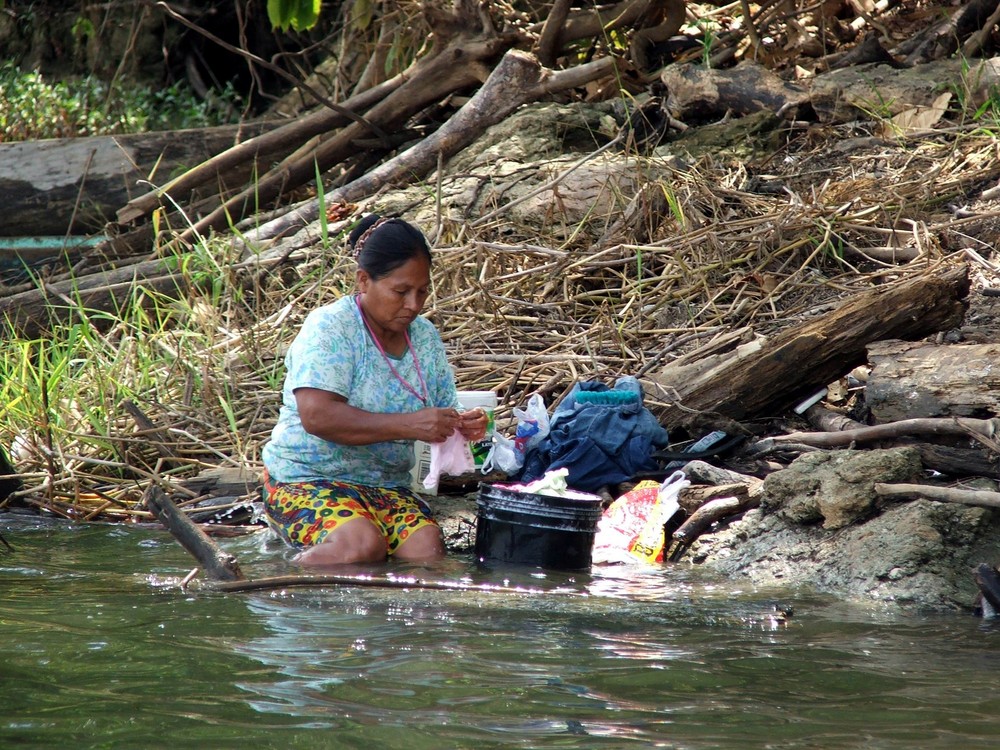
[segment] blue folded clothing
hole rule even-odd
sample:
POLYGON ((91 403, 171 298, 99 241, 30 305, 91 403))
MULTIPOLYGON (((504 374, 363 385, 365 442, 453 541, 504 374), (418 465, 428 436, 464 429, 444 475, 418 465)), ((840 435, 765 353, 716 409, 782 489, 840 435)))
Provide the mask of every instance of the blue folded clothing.
POLYGON ((613 389, 597 381, 586 381, 577 384, 556 408, 551 419, 549 435, 527 453, 520 477, 520 481, 533 481, 553 469, 564 468, 568 470, 567 485, 575 489, 593 492, 607 485, 627 481, 638 473, 657 470, 658 464, 653 454, 668 446, 668 434, 648 409, 643 406, 641 386, 633 376, 618 378, 613 389))

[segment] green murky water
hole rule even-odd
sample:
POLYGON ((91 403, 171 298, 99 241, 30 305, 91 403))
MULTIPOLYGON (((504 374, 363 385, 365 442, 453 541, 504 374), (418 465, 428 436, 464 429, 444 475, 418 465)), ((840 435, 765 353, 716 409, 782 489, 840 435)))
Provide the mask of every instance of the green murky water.
MULTIPOLYGON (((513 582, 549 590, 545 595, 357 588, 298 589, 240 594, 178 589, 178 582, 193 566, 193 559, 165 532, 110 527, 53 525, 0 515, 0 530, 16 550, 0 553, 0 747, 203 748, 576 748, 940 748, 995 747, 1000 737, 1000 695, 995 688, 1000 657, 1000 627, 962 614, 909 615, 882 606, 845 605, 804 591, 755 591, 666 569, 596 569, 588 575, 478 570, 469 559, 453 558, 431 569, 402 569, 426 577, 487 583, 513 582), (774 604, 794 606, 795 614, 785 626, 769 618, 774 604)), ((221 541, 253 577, 289 571, 282 548, 260 536, 221 541)))

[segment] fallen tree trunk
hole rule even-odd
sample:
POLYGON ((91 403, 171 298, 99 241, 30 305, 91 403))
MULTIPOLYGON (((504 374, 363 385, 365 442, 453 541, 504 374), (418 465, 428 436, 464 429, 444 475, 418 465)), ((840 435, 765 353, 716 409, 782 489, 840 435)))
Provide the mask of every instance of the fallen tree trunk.
POLYGON ((713 412, 737 420, 762 414, 781 413, 866 361, 866 346, 881 339, 918 339, 959 323, 963 317, 969 286, 967 266, 946 266, 892 285, 853 296, 832 312, 787 329, 767 341, 751 343, 737 352, 719 353, 703 359, 682 358, 647 377, 676 401, 656 414, 665 425, 683 425, 692 418, 692 413, 713 412))
MULTIPOLYGON (((477 93, 439 129, 418 144, 345 186, 325 196, 326 204, 357 202, 393 182, 422 177, 435 168, 441 160, 447 159, 471 143, 490 126, 501 121, 518 107, 547 93, 582 85, 588 81, 608 75, 614 70, 615 62, 612 58, 605 58, 564 71, 555 72, 544 69, 532 55, 512 49, 503 58, 477 93)), ((252 243, 258 243, 302 228, 319 217, 320 201, 311 201, 247 233, 247 239, 252 243)))
POLYGON ((868 360, 872 366, 865 391, 865 400, 877 422, 887 422, 924 417, 959 416, 984 417, 1000 413, 1000 369, 996 365, 1000 357, 1000 344, 959 344, 937 345, 924 342, 880 341, 868 346, 868 360))
MULTIPOLYGON (((5 210, 1 230, 4 237, 101 233, 116 209, 135 195, 146 191, 143 181, 156 181, 190 165, 208 160, 215 154, 250 141, 275 125, 267 122, 209 128, 138 134, 97 136, 0 143, 0 196, 5 210)), ((239 187, 249 175, 249 165, 239 162, 209 170, 205 180, 214 180, 213 191, 218 192, 220 179, 239 187)), ((258 147, 254 151, 254 157, 267 154, 258 147)))

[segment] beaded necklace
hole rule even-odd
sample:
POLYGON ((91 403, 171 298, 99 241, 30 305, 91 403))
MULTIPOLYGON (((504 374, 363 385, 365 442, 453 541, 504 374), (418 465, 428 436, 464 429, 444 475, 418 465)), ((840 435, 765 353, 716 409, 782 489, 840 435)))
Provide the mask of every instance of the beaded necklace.
POLYGON ((408 331, 404 330, 404 337, 412 357, 423 395, 396 370, 381 343, 368 322, 360 303, 360 295, 356 295, 355 299, 359 314, 367 330, 388 367, 399 382, 425 406, 429 406, 429 393, 419 362, 416 352, 409 338, 408 331))

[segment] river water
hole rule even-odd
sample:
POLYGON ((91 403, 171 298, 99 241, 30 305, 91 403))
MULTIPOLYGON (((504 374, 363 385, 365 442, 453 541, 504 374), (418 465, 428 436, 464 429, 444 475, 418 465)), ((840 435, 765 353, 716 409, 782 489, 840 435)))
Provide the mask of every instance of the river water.
MULTIPOLYGON (((403 750, 454 748, 991 748, 1000 743, 1000 626, 962 613, 912 613, 884 605, 846 604, 805 590, 761 590, 676 569, 604 568, 574 575, 533 570, 483 570, 461 556, 427 568, 378 567, 368 573, 530 588, 531 593, 333 587, 222 594, 199 585, 178 586, 194 561, 166 532, 113 526, 53 524, 8 514, 0 517, 0 531, 15 550, 0 550, 0 747, 201 748, 399 748, 403 750), (774 607, 795 611, 783 622, 774 607)), ((282 548, 262 535, 220 541, 252 578, 290 572, 282 548)))

